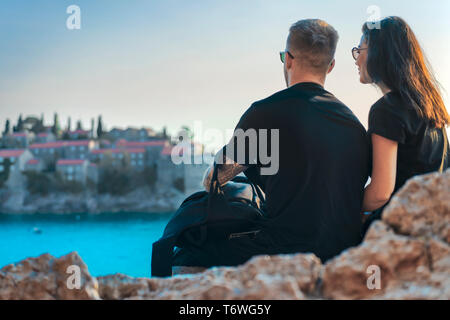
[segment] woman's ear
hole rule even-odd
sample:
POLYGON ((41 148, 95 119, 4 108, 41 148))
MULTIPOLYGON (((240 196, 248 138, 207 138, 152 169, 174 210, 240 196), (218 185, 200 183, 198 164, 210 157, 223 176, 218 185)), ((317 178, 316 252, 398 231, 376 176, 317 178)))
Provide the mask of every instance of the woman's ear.
POLYGON ((335 60, 334 58, 331 62, 327 72, 328 75, 334 68, 335 64, 335 60))

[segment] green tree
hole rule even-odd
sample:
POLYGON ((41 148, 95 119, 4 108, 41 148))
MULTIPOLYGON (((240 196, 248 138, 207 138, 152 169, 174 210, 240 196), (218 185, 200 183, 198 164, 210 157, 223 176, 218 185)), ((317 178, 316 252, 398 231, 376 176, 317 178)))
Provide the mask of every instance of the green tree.
POLYGON ((45 115, 41 114, 41 118, 34 122, 33 127, 32 125, 31 131, 36 134, 38 134, 45 131, 44 124, 44 116, 45 115))
POLYGON ((3 170, 4 171, 0 172, 0 187, 3 187, 6 181, 8 180, 10 171, 11 163, 10 159, 8 158, 7 158, 1 163, 0 164, 3 166, 3 170))
POLYGON ((156 164, 150 167, 146 167, 143 172, 144 182, 151 187, 151 188, 153 191, 156 184, 157 178, 157 169, 156 164))
POLYGON ((3 132, 3 136, 5 136, 9 134, 10 130, 10 121, 8 118, 5 123, 5 128, 3 132))
POLYGON ((28 191, 32 194, 36 194, 45 195, 49 194, 52 190, 52 185, 53 185, 52 181, 48 175, 44 173, 32 171, 25 171, 24 174, 26 176, 27 182, 27 187, 28 191))
POLYGON ((58 115, 55 111, 54 115, 54 119, 52 129, 52 131, 55 135, 57 137, 60 135, 61 129, 59 121, 58 115))
POLYGON ((185 183, 184 178, 180 177, 178 178, 176 178, 173 182, 173 186, 178 190, 182 192, 185 192, 185 183))
MULTIPOLYGON (((181 131, 179 135, 179 137, 184 137, 184 136, 188 138, 188 139, 192 141, 194 137, 194 133, 192 131, 188 126, 185 125, 181 127, 181 131)), ((180 140, 182 140, 181 138, 180 140)))
POLYGON ((17 126, 16 128, 17 132, 22 132, 23 130, 23 125, 22 114, 20 114, 18 119, 17 126))
POLYGON ((98 193, 108 193, 114 195, 122 195, 126 194, 132 190, 134 185, 130 170, 124 165, 126 161, 122 161, 119 165, 113 163, 113 159, 111 153, 105 153, 103 158, 100 162, 99 167, 99 174, 98 193))
POLYGON ((81 120, 78 120, 76 126, 76 130, 83 130, 82 125, 82 124, 81 120))
POLYGON ((102 117, 100 114, 98 118, 97 131, 97 138, 99 139, 101 138, 103 134, 103 130, 102 117))

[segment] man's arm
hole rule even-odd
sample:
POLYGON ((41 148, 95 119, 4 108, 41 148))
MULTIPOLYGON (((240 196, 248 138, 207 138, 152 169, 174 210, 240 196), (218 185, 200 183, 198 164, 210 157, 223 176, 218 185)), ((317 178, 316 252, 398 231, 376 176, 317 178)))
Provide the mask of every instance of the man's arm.
MULTIPOLYGON (((259 110, 259 109, 254 102, 240 119, 236 127, 232 138, 226 146, 215 155, 215 162, 222 164, 219 168, 218 173, 218 181, 220 185, 222 185, 229 181, 242 172, 249 168, 250 163, 240 164, 234 161, 235 159, 227 158, 225 150, 232 147, 234 151, 236 130, 240 129, 244 131, 251 129, 257 130, 259 128, 264 127, 260 125, 267 122, 265 116, 259 110)), ((212 165, 205 173, 203 183, 205 190, 209 192, 213 171, 212 165)), ((248 151, 245 150, 246 160, 248 151)), ((259 145, 257 141, 255 145, 259 145)))
MULTIPOLYGON (((223 156, 223 162, 215 161, 218 163, 224 163, 219 167, 218 174, 218 181, 221 186, 225 184, 239 174, 247 169, 249 167, 235 162, 222 153, 221 149, 216 155, 215 160, 223 156)), ((214 163, 206 171, 203 180, 203 185, 206 191, 209 192, 213 173, 214 163)))

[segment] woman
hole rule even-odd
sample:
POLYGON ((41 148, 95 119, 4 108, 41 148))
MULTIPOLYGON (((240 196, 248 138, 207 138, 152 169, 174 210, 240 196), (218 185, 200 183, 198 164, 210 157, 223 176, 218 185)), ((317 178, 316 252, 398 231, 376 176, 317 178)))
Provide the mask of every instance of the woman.
POLYGON ((372 143, 373 158, 371 182, 365 189, 362 211, 367 212, 372 211, 364 231, 373 220, 381 218, 382 211, 393 195, 412 176, 440 170, 448 168, 449 149, 445 127, 450 122, 450 118, 444 104, 436 81, 427 63, 421 48, 409 25, 400 17, 388 17, 380 21, 379 28, 370 28, 364 23, 362 30, 363 34, 359 47, 351 49, 360 73, 360 82, 364 84, 375 84, 384 95, 370 108, 368 128, 372 143))

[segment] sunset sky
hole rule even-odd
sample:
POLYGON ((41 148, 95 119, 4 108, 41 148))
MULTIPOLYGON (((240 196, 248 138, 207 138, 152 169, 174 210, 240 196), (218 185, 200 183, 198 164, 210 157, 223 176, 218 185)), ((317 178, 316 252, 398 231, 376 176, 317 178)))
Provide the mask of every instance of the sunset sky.
MULTIPOLYGON (((0 5, 0 128, 2 132, 6 118, 16 121, 19 114, 40 116, 43 112, 47 123, 51 124, 54 112, 58 112, 63 126, 70 115, 73 123, 80 118, 87 128, 90 124, 90 119, 101 114, 107 128, 133 126, 149 126, 159 130, 166 124, 170 133, 176 133, 182 125, 193 125, 194 121, 201 121, 204 129, 213 128, 223 131, 234 127, 242 114, 252 103, 285 88, 282 66, 277 52, 284 49, 289 26, 298 20, 306 18, 321 18, 333 25, 340 34, 336 57, 336 67, 324 86, 350 107, 366 127, 369 108, 381 95, 374 87, 359 84, 357 70, 350 52, 351 48, 359 43, 362 25, 368 18, 367 8, 371 5, 379 6, 382 16, 399 15, 407 21, 415 32, 443 88, 450 92, 450 0, 420 1, 372 1, 350 0, 346 1, 254 0, 188 0, 121 0, 108 1, 100 0, 42 0, 36 1, 14 0, 1 0, 0 5), (76 3, 81 9, 81 30, 67 30, 66 25, 66 7, 76 3)), ((449 105, 449 94, 444 91, 445 102, 449 105)))

